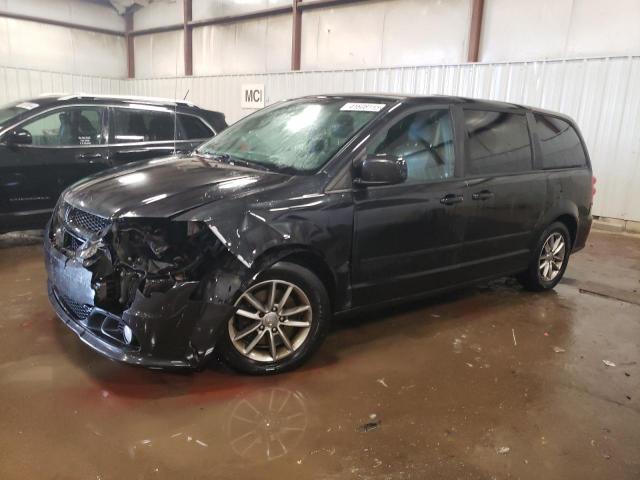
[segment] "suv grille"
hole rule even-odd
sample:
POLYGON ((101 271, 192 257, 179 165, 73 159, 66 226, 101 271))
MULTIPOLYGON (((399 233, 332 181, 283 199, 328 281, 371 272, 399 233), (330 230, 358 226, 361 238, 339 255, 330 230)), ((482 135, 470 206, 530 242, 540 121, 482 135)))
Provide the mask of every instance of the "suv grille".
POLYGON ((67 205, 66 220, 69 225, 87 233, 94 234, 99 232, 106 228, 110 224, 110 220, 102 217, 85 212, 69 205, 67 205))

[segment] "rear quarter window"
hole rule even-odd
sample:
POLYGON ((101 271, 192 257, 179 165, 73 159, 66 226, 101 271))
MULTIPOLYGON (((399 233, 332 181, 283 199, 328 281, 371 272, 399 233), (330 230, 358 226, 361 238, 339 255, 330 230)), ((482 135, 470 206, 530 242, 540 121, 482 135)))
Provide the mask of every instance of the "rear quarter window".
POLYGON ((586 155, 581 141, 575 129, 567 122, 558 118, 547 115, 535 114, 536 131, 538 135, 542 156, 542 167, 545 169, 551 169, 575 167, 586 166, 586 155))
POLYGON ((113 142, 118 143, 146 142, 155 141, 165 141, 174 140, 174 120, 173 113, 164 111, 136 109, 128 108, 115 108, 113 124, 114 125, 113 142))
POLYGON ((532 158, 530 138, 525 114, 491 111, 465 110, 464 114, 467 137, 466 148, 466 173, 472 175, 510 173, 526 171, 532 169, 532 158))

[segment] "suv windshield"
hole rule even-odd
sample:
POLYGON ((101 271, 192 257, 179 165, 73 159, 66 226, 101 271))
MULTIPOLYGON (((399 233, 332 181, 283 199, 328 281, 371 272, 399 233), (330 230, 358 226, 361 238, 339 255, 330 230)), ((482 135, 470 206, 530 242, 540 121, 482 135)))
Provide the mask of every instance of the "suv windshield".
POLYGON ((329 160, 352 136, 375 117, 387 105, 381 102, 363 103, 355 103, 342 98, 313 98, 276 104, 239 121, 199 148, 197 153, 254 164, 273 170, 290 173, 308 173, 315 172, 329 160))
POLYGON ((7 104, 0 106, 0 126, 12 118, 16 116, 32 109, 38 107, 38 105, 33 103, 27 102, 15 102, 13 103, 7 104))

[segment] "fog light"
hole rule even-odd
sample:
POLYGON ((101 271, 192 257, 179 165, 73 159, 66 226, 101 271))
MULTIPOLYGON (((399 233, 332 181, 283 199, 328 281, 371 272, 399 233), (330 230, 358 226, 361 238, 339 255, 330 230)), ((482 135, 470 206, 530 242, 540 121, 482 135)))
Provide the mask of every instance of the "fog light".
POLYGON ((126 325, 125 325, 123 329, 123 336, 126 344, 131 344, 133 339, 133 333, 130 327, 126 325))

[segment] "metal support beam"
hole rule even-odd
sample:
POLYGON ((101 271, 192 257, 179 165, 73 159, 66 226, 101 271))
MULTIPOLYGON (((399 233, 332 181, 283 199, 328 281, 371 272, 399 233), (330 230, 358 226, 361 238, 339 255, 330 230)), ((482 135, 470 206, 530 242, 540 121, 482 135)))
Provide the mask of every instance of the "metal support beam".
MULTIPOLYGON (((293 9, 293 5, 284 5, 286 6, 271 7, 242 14, 225 16, 188 22, 188 26, 194 28, 212 25, 218 25, 234 23, 253 19, 264 18, 272 16, 292 13, 293 9)), ((298 9, 300 12, 313 9, 334 7, 348 4, 369 1, 367 0, 298 0, 298 9)), ((151 28, 131 31, 131 35, 136 36, 182 30, 185 24, 181 23, 151 28)))
POLYGON ((189 76, 193 75, 193 27, 189 24, 192 20, 192 0, 184 0, 184 16, 183 20, 184 38, 184 67, 185 75, 189 76))
MULTIPOLYGON (((185 35, 185 75, 193 75, 193 29, 199 27, 228 24, 254 19, 271 17, 277 15, 292 14, 292 25, 291 70, 299 70, 301 63, 301 16, 303 11, 322 8, 327 8, 356 3, 363 3, 368 0, 291 0, 291 5, 286 5, 267 8, 246 13, 193 21, 192 16, 192 0, 184 0, 184 18, 183 23, 138 30, 132 30, 126 34, 128 39, 137 36, 183 30, 185 35)), ((133 51, 131 47, 131 58, 133 58, 133 51)))
POLYGON ((484 6, 484 0, 473 0, 472 7, 472 12, 469 39, 468 62, 478 62, 479 58, 480 41, 482 29, 483 14, 484 6))
MULTIPOLYGON (((204 26, 228 24, 252 19, 263 18, 276 15, 291 13, 292 9, 289 5, 284 7, 277 7, 259 10, 243 14, 233 15, 193 21, 192 19, 187 24, 191 29, 204 26)), ((131 35, 136 36, 182 30, 184 27, 184 23, 176 24, 132 31, 131 35)))
POLYGON ((302 29, 301 19, 300 0, 292 0, 292 31, 291 70, 296 71, 300 70, 301 60, 301 27, 302 29))
POLYGON ((134 22, 133 11, 129 10, 124 14, 125 24, 125 36, 127 59, 127 64, 128 78, 135 78, 135 67, 134 44, 133 30, 134 26, 134 22))
POLYGON ((210 25, 216 25, 233 23, 252 19, 263 18, 271 16, 291 13, 293 7, 289 6, 283 6, 281 7, 275 7, 258 10, 243 14, 233 15, 201 20, 189 22, 189 25, 193 27, 200 27, 210 25))
POLYGON ((55 20, 27 15, 25 15, 9 12, 0 11, 0 17, 20 20, 34 22, 42 24, 57 26, 81 30, 110 35, 123 37, 125 33, 121 31, 107 29, 69 22, 55 20))
POLYGON ((365 2, 370 0, 305 0, 299 2, 299 9, 304 11, 307 10, 322 8, 327 8, 341 6, 353 3, 360 3, 365 2))

